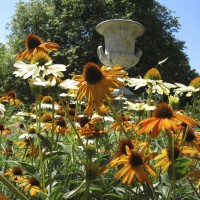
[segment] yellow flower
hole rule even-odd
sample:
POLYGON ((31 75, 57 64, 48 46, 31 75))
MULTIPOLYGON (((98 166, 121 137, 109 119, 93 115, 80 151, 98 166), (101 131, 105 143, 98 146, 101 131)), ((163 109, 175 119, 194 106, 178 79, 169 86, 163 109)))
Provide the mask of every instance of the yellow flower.
POLYGON ((81 84, 78 84, 79 88, 77 92, 77 101, 80 102, 86 95, 87 99, 88 107, 87 106, 86 111, 90 110, 94 108, 98 111, 99 109, 102 105, 106 94, 108 98, 113 99, 111 92, 115 89, 120 88, 118 87, 124 86, 124 83, 116 78, 116 76, 125 76, 126 72, 121 69, 123 69, 122 67, 117 65, 110 69, 108 69, 105 65, 101 68, 96 64, 92 62, 87 62, 89 63, 86 63, 83 69, 83 74, 81 75, 75 75, 73 79, 77 81, 81 84))
POLYGON ((24 175, 22 170, 21 167, 16 166, 12 168, 7 170, 4 175, 6 176, 10 176, 13 181, 23 180, 24 178, 24 176, 22 175, 24 175))
POLYGON ((123 167, 119 170, 115 176, 116 179, 122 178, 122 182, 123 184, 128 183, 126 184, 131 184, 134 179, 134 177, 136 177, 140 183, 144 183, 151 184, 151 180, 148 174, 149 173, 154 176, 158 176, 157 175, 153 167, 146 163, 148 161, 154 157, 155 157, 156 154, 155 153, 151 153, 146 155, 145 156, 146 146, 140 151, 134 150, 136 149, 130 149, 127 145, 126 148, 126 154, 123 155, 118 158, 118 161, 116 158, 116 164, 113 166, 118 165, 123 165, 123 167))
MULTIPOLYGON (((164 174, 172 162, 170 161, 172 161, 171 156, 170 148, 168 145, 165 150, 164 148, 163 150, 162 150, 160 155, 159 155, 154 158, 155 160, 159 160, 155 165, 154 167, 157 168, 162 166, 161 170, 161 174, 164 174)), ((182 156, 186 156, 197 155, 198 153, 198 151, 197 151, 192 148, 185 146, 181 147, 183 148, 181 149, 177 146, 175 144, 174 149, 174 160, 175 160, 180 157, 182 156)))
POLYGON ((90 119, 86 116, 82 116, 84 117, 79 117, 78 119, 81 127, 80 128, 80 135, 82 136, 86 136, 90 138, 98 137, 102 134, 104 134, 110 131, 106 130, 102 130, 101 124, 102 122, 102 118, 98 117, 91 119, 90 119))
POLYGON ((45 42, 39 37, 34 34, 29 34, 26 38, 26 50, 25 50, 17 55, 16 58, 20 60, 22 60, 26 59, 30 61, 35 54, 39 52, 43 52, 47 53, 51 51, 52 50, 58 50, 59 46, 57 43, 51 42, 45 42))
POLYGON ((11 91, 7 92, 7 94, 6 94, 2 97, 1 97, 0 101, 3 102, 8 102, 12 107, 14 105, 21 106, 24 104, 18 99, 17 98, 16 92, 13 90, 9 90, 11 91))
POLYGON ((149 133, 152 138, 156 138, 161 130, 167 131, 165 130, 170 130, 174 132, 175 133, 180 123, 183 122, 191 127, 197 124, 198 123, 194 120, 185 115, 178 114, 174 112, 173 111, 171 107, 166 103, 160 103, 158 104, 157 104, 156 108, 153 113, 153 117, 142 120, 139 124, 141 127, 137 134, 148 133, 149 133))
POLYGON ((180 139, 182 142, 185 138, 185 145, 188 145, 195 148, 199 151, 200 151, 200 134, 196 133, 195 132, 191 127, 183 127, 180 135, 180 139))
POLYGON ((61 116, 55 119, 55 133, 60 134, 63 136, 66 134, 69 134, 70 132, 69 128, 68 128, 65 120, 64 117, 61 116))
POLYGON ((33 177, 30 177, 26 179, 23 181, 19 181, 22 182, 18 185, 21 187, 23 187, 24 185, 23 192, 25 193, 29 191, 30 196, 35 196, 42 191, 42 188, 39 181, 33 177))

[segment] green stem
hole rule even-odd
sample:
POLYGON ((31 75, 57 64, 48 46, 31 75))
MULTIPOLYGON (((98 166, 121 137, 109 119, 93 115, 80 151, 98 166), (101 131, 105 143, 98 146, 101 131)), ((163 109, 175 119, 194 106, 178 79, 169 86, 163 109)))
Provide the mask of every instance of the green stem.
MULTIPOLYGON (((153 87, 151 84, 149 87, 148 100, 148 105, 151 106, 152 95, 153 91, 153 87)), ((151 111, 148 111, 147 114, 148 117, 152 116, 151 115, 151 111)))
POLYGON ((52 125, 51 136, 50 140, 51 142, 50 155, 49 168, 50 166, 49 173, 49 183, 50 187, 49 185, 50 188, 49 189, 51 195, 52 184, 53 180, 52 182, 52 175, 53 165, 52 167, 53 162, 52 155, 54 140, 54 123, 55 119, 54 121, 55 106, 55 95, 53 92, 52 97, 52 125))
POLYGON ((62 98, 59 96, 58 97, 65 111, 66 116, 68 119, 73 130, 78 138, 80 143, 81 143, 81 145, 86 153, 86 149, 85 145, 84 145, 82 140, 78 132, 77 131, 77 130, 74 123, 73 122, 69 113, 67 109, 66 108, 66 107, 63 102, 62 98))
POLYGON ((24 200, 28 200, 28 198, 26 198, 26 196, 22 193, 15 187, 14 186, 13 184, 2 175, 0 175, 0 181, 12 191, 15 195, 19 197, 19 199, 24 200))
POLYGON ((174 135, 172 134, 168 131, 167 133, 170 146, 170 154, 171 158, 172 172, 172 178, 171 182, 173 193, 173 200, 176 200, 176 183, 175 170, 175 166, 174 151, 174 135))
MULTIPOLYGON (((36 119, 37 129, 37 133, 40 134, 41 130, 41 96, 40 94, 36 94, 36 119), (38 108, 39 106, 39 110, 38 108)), ((40 161, 40 167, 42 179, 42 187, 43 195, 45 192, 45 180, 44 165, 43 161, 42 148, 40 139, 38 138, 39 153, 40 161)), ((44 194, 43 196, 42 194, 42 199, 45 199, 44 194)))
POLYGON ((120 120, 118 115, 113 108, 113 107, 110 102, 107 96, 108 95, 105 95, 105 99, 107 104, 111 111, 114 117, 118 123, 123 132, 128 139, 129 139, 128 135, 125 129, 120 120))

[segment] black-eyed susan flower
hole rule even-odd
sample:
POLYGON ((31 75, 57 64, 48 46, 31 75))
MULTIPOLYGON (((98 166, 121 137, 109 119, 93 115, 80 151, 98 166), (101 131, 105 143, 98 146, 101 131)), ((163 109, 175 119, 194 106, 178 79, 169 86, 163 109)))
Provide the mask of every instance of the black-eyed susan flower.
POLYGON ((79 122, 81 127, 80 128, 80 134, 81 136, 85 136, 91 138, 91 139, 96 137, 100 137, 99 136, 108 132, 110 131, 108 130, 103 130, 101 125, 103 120, 101 117, 96 117, 92 119, 90 119, 86 116, 79 116, 78 119, 79 122))
POLYGON ((164 92, 165 95, 169 95, 170 91, 171 88, 175 88, 176 86, 173 84, 168 83, 164 82, 163 81, 160 72, 155 68, 150 68, 152 69, 148 70, 144 76, 144 78, 128 78, 126 81, 126 85, 128 85, 130 87, 134 87, 135 89, 136 90, 142 87, 148 87, 147 93, 148 91, 149 93, 149 89, 152 88, 152 92, 154 93, 157 92, 162 95, 163 95, 164 92))
POLYGON ((31 138, 27 138, 25 137, 23 141, 17 141, 13 143, 18 146, 20 147, 18 148, 25 148, 29 146, 31 144, 32 140, 31 138))
POLYGON ((20 182, 19 187, 24 187, 23 190, 24 193, 29 192, 29 193, 31 197, 34 196, 35 196, 42 191, 42 188, 40 183, 37 179, 33 177, 30 177, 22 181, 20 181, 21 183, 20 182))
POLYGON ((69 134, 71 132, 69 128, 68 129, 66 121, 64 117, 60 116, 61 117, 57 117, 55 120, 55 133, 60 134, 63 136, 66 134, 69 134))
POLYGON ((10 178, 14 181, 23 180, 25 178, 24 173, 21 167, 17 166, 13 167, 13 168, 6 170, 7 171, 3 174, 6 176, 12 177, 10 178))
POLYGON ((26 59, 30 61, 32 58, 36 53, 40 53, 42 52, 47 53, 53 50, 58 50, 60 45, 54 42, 45 42, 39 37, 34 34, 28 34, 25 41, 26 46, 26 50, 25 50, 17 55, 16 58, 20 60, 22 60, 26 59))
POLYGON ((12 106, 14 105, 21 106, 24 104, 18 99, 17 100, 17 95, 15 91, 13 90, 11 90, 5 94, 2 98, 4 98, 4 100, 2 101, 10 103, 8 104, 12 106))
POLYGON ((141 127, 139 131, 138 130, 138 134, 147 133, 149 133, 152 138, 153 138, 157 137, 161 130, 167 131, 165 130, 170 130, 175 133, 178 127, 178 123, 179 124, 182 122, 192 127, 197 124, 197 122, 189 117, 185 115, 175 113, 172 109, 167 103, 163 102, 164 103, 158 103, 155 110, 153 112, 153 116, 149 118, 142 120, 139 124, 141 127))
MULTIPOLYGON (((160 152, 162 153, 158 155, 153 159, 159 161, 153 166, 156 168, 162 167, 161 168, 161 174, 164 174, 172 162, 170 147, 168 146, 160 152)), ((183 156, 190 156, 197 155, 198 153, 198 151, 193 149, 193 148, 186 146, 184 146, 181 148, 176 145, 174 147, 174 159, 172 160, 175 160, 180 157, 183 156)))
POLYGON ((101 69, 96 63, 91 62, 87 62, 84 67, 82 75, 75 75, 73 79, 77 81, 81 84, 78 85, 79 87, 77 94, 77 102, 81 102, 84 97, 87 97, 87 102, 88 104, 86 108, 86 112, 90 111, 94 108, 99 111, 104 100, 107 94, 108 98, 113 99, 111 92, 115 89, 120 88, 118 87, 124 86, 124 83, 116 78, 118 76, 125 76, 126 72, 121 69, 123 69, 122 67, 117 65, 110 69, 104 65, 101 69))
POLYGON ((145 155, 146 147, 142 148, 143 149, 139 151, 135 149, 130 149, 127 145, 126 148, 126 154, 121 155, 118 159, 115 159, 115 164, 114 162, 113 166, 119 165, 123 165, 123 167, 119 170, 115 176, 116 179, 122 178, 122 183, 124 184, 126 183, 130 185, 136 176, 137 180, 141 183, 144 183, 151 184, 151 180, 149 176, 149 174, 154 175, 152 176, 157 176, 157 175, 154 168, 150 165, 147 162, 155 157, 156 154, 152 152, 152 153, 145 155))
POLYGON ((181 131, 180 137, 179 137, 182 142, 186 142, 184 144, 192 147, 198 149, 196 150, 200 151, 200 134, 196 133, 195 130, 190 127, 186 127, 184 125, 181 131))
POLYGON ((62 64, 53 64, 53 62, 48 55, 44 53, 39 53, 41 54, 35 54, 32 59, 30 64, 25 63, 21 61, 19 61, 15 62, 14 67, 16 67, 18 69, 12 73, 14 73, 16 77, 23 77, 23 79, 33 78, 39 77, 43 78, 46 76, 50 75, 62 77, 64 76, 62 72, 65 71, 66 71, 66 66, 62 64))
POLYGON ((133 149, 134 149, 134 144, 135 146, 136 140, 134 139, 121 139, 118 144, 118 148, 116 152, 115 153, 115 157, 118 157, 125 154, 125 155, 127 154, 126 150, 126 146, 128 146, 130 150, 133 149))
POLYGON ((30 145, 26 155, 26 157, 30 157, 37 158, 39 155, 39 150, 38 146, 34 145, 30 145))

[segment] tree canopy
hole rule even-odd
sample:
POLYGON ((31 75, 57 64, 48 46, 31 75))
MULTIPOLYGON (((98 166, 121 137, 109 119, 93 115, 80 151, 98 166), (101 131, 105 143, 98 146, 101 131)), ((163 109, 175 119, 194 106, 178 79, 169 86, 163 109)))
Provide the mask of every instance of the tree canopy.
POLYGON ((8 44, 15 54, 21 52, 25 47, 25 38, 29 33, 33 33, 39 36, 45 41, 51 41, 59 43, 61 47, 59 51, 53 53, 52 57, 55 63, 61 63, 69 66, 65 77, 70 76, 76 73, 81 73, 83 65, 89 61, 100 63, 97 53, 97 47, 100 45, 104 46, 104 38, 96 32, 95 28, 97 24, 105 20, 117 18, 124 19, 130 19, 138 22, 144 25, 145 29, 145 33, 141 37, 137 39, 136 48, 142 50, 143 54, 138 64, 134 67, 128 70, 129 76, 134 77, 139 76, 143 76, 147 70, 157 65, 158 61, 162 60, 167 57, 170 58, 161 66, 157 66, 162 76, 163 80, 171 83, 176 82, 187 84, 197 75, 196 71, 191 69, 189 65, 188 58, 184 51, 185 47, 185 42, 177 39, 174 34, 181 28, 177 18, 173 16, 171 11, 154 0, 134 0, 130 1, 126 0, 41 0, 31 0, 27 2, 20 1, 16 7, 16 11, 10 23, 10 33, 8 37, 8 44))

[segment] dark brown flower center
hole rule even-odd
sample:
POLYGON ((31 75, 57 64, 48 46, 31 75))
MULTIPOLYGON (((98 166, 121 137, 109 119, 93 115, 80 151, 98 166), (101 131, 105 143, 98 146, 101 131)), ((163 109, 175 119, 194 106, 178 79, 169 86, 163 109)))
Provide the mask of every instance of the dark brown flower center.
POLYGON ((133 149, 134 147, 131 140, 127 139, 124 139, 120 140, 118 148, 118 151, 120 155, 125 154, 126 154, 126 148, 124 147, 128 146, 130 148, 128 149, 133 149))
MULTIPOLYGON (((174 159, 177 159, 179 156, 180 150, 176 147, 174 147, 174 159)), ((171 155, 170 148, 168 148, 167 151, 168 158, 171 160, 171 155)))
POLYGON ((31 50, 32 49, 37 47, 42 43, 43 43, 42 39, 38 37, 34 34, 29 34, 26 39, 26 45, 27 49, 31 50))
POLYGON ((31 184, 31 186, 38 186, 39 187, 40 186, 40 182, 36 179, 33 177, 29 177, 28 180, 29 184, 31 184))
POLYGON ((62 117, 58 117, 57 119, 56 117, 55 123, 57 126, 66 127, 66 122, 64 118, 62 117))
MULTIPOLYGON (((194 130, 188 130, 186 138, 186 142, 193 142, 191 141, 195 140, 195 135, 193 131, 194 130)), ((186 134, 186 133, 185 132, 185 134, 186 134)))
POLYGON ((100 69, 98 65, 92 62, 87 63, 84 67, 83 71, 83 75, 85 79, 88 84, 93 84, 93 85, 99 82, 103 79, 104 76, 100 69))
POLYGON ((153 113, 153 116, 157 118, 167 118, 169 119, 173 117, 173 111, 171 107, 169 107, 167 103, 159 103, 156 107, 156 108, 153 113))
POLYGON ((36 128, 28 128, 28 133, 31 134, 35 134, 36 132, 36 128))
POLYGON ((17 167, 13 167, 13 171, 12 169, 14 175, 23 175, 22 169, 21 168, 16 166, 17 167))
POLYGON ((143 158, 142 160, 141 155, 135 152, 135 154, 133 151, 129 158, 129 162, 131 166, 136 167, 138 167, 143 164, 143 158))
POLYGON ((86 116, 82 116, 84 117, 79 117, 79 122, 81 127, 83 127, 91 120, 86 116))
POLYGON ((20 129, 24 129, 25 127, 26 126, 22 123, 20 123, 19 126, 20 129))
POLYGON ((4 129, 4 125, 2 124, 0 124, 0 131, 3 131, 4 129))
POLYGON ((13 99, 17 98, 15 97, 17 96, 15 91, 11 90, 12 91, 9 91, 6 95, 11 98, 13 99))

